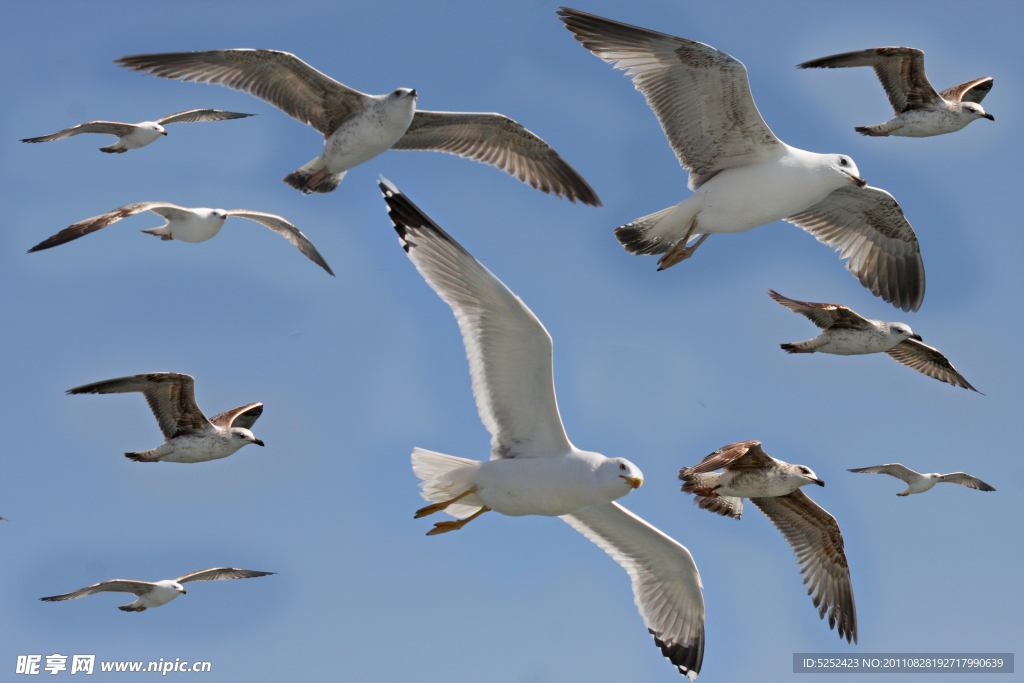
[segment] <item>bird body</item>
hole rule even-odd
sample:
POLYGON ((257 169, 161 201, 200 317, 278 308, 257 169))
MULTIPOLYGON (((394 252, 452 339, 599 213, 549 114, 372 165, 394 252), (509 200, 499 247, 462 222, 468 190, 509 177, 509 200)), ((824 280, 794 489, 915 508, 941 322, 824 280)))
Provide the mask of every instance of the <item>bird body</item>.
POLYGON ((983 491, 995 491, 993 487, 977 478, 962 472, 945 474, 935 473, 921 474, 898 463, 888 464, 847 470, 856 473, 873 473, 886 474, 897 478, 908 484, 908 488, 896 494, 898 496, 904 496, 924 492, 929 490, 939 483, 953 483, 983 491))
POLYGON ((167 222, 162 226, 155 228, 142 230, 143 233, 159 236, 166 240, 176 239, 183 242, 198 243, 211 239, 219 233, 228 217, 227 211, 220 209, 200 208, 189 208, 187 213, 167 217, 167 222))
POLYGON ((137 149, 148 145, 167 134, 166 130, 159 123, 152 121, 146 121, 136 124, 134 128, 123 136, 116 142, 108 146, 99 149, 107 153, 123 153, 129 149, 137 149))

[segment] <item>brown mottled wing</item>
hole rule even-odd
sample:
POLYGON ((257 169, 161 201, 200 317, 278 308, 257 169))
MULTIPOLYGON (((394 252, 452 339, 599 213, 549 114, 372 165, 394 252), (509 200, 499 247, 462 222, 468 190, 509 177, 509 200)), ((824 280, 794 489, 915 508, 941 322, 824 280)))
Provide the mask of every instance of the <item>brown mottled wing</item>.
POLYGON ((233 216, 253 220, 269 228, 287 239, 312 261, 334 276, 333 272, 329 266, 307 237, 293 225, 281 217, 276 215, 246 210, 231 210, 227 212, 228 216, 233 216))
POLYGON ((261 415, 263 411, 263 403, 251 403, 221 413, 210 419, 212 424, 219 427, 236 427, 250 429, 261 415))
POLYGON ((187 574, 176 579, 176 583, 183 584, 187 582, 223 580, 249 578, 265 576, 275 574, 275 572, 265 572, 227 567, 221 567, 219 568, 212 568, 198 571, 187 574))
POLYGON ((231 49, 221 50, 133 55, 120 58, 114 62, 128 68, 164 78, 215 84, 246 92, 273 105, 299 121, 311 125, 326 137, 355 112, 361 109, 368 98, 363 94, 338 82, 313 68, 292 54, 273 50, 231 49))
POLYGON ((940 481, 958 484, 970 488, 983 491, 995 491, 995 489, 986 483, 979 479, 963 472, 946 474, 941 476, 940 481))
POLYGON ((887 95, 894 110, 898 114, 908 110, 931 105, 940 102, 940 97, 926 77, 924 65, 924 54, 921 50, 905 47, 883 47, 839 54, 813 60, 799 64, 797 68, 838 68, 867 66, 873 68, 887 95))
POLYGON ((48 249, 74 240, 107 226, 124 218, 149 210, 153 211, 167 218, 174 216, 183 217, 190 214, 186 208, 163 202, 142 202, 124 206, 104 214, 81 221, 68 227, 31 248, 28 253, 48 249))
POLYGON ((981 77, 952 87, 942 92, 941 98, 953 101, 980 103, 992 88, 994 83, 993 78, 989 77, 981 77))
POLYGON ((785 219, 811 233, 818 240, 840 252, 840 258, 850 257, 846 267, 875 295, 905 311, 919 309, 925 293, 925 272, 916 235, 896 200, 884 190, 872 187, 857 188, 852 185, 835 190, 818 203, 785 219))
POLYGON ((74 599, 102 592, 115 592, 128 593, 140 596, 152 590, 156 584, 149 582, 118 579, 114 579, 94 584, 75 591, 59 595, 41 598, 39 600, 53 602, 74 599))
POLYGON ((189 375, 177 373, 162 372, 144 374, 113 379, 85 385, 68 390, 67 394, 81 394, 88 393, 101 394, 139 392, 143 393, 152 411, 157 419, 165 439, 170 439, 180 435, 205 432, 213 429, 213 425, 203 414, 196 403, 194 395, 194 379, 189 375))
POLYGON ((913 339, 905 339, 887 352, 889 356, 901 363, 931 377, 947 383, 977 392, 946 358, 943 354, 936 349, 913 339))
POLYGON ((176 113, 162 118, 155 122, 163 126, 175 123, 188 122, 197 122, 220 121, 255 116, 251 114, 239 113, 213 109, 194 109, 176 113))
POLYGON ((767 455, 761 446, 761 441, 751 440, 730 444, 719 449, 705 457, 700 463, 693 467, 680 470, 680 477, 685 475, 707 473, 719 469, 753 468, 770 466, 775 460, 767 455))
POLYGON ((93 121, 74 126, 48 135, 20 140, 27 143, 37 143, 63 139, 84 133, 107 134, 122 137, 138 127, 134 124, 108 121, 93 121))
POLYGON ((769 288, 769 294, 772 299, 792 311, 803 315, 809 319, 818 327, 822 329, 866 329, 869 325, 866 320, 845 306, 834 304, 806 302, 789 299, 769 288))
POLYGON ((601 202, 592 188, 578 173, 543 140, 512 119, 497 113, 468 113, 417 111, 407 131, 391 148, 399 150, 426 150, 446 152, 492 165, 543 192, 564 196, 574 203, 578 199, 584 204, 600 206, 601 202))
POLYGON ((695 190, 722 170, 764 161, 781 151, 782 145, 761 117, 751 95, 745 66, 733 57, 708 45, 611 20, 564 7, 556 13, 579 42, 598 57, 626 71, 655 113, 680 163, 690 171, 688 187, 695 190))
POLYGON ((835 518, 799 490, 788 495, 770 498, 750 498, 751 502, 763 511, 784 536, 796 555, 801 574, 821 618, 828 614, 829 627, 837 630, 840 637, 857 643, 856 610, 850 574, 841 532, 835 518))

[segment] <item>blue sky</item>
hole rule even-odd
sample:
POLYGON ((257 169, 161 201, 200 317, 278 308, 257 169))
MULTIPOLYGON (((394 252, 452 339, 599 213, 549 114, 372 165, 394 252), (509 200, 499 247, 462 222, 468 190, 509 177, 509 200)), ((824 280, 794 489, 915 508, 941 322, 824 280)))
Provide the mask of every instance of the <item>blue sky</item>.
POLYGON ((414 446, 483 460, 490 443, 473 404, 463 346, 450 309, 427 287, 399 247, 375 182, 379 173, 388 178, 526 301, 554 338, 556 387, 566 431, 578 447, 635 461, 647 483, 620 502, 691 549, 705 585, 707 644, 701 681, 789 681, 792 652, 1013 652, 1022 643, 1020 457, 1022 298, 1020 5, 943 3, 588 2, 581 10, 711 44, 746 63, 756 104, 777 136, 799 149, 850 154, 869 183, 894 194, 919 236, 929 285, 919 313, 900 312, 864 291, 831 250, 789 223, 710 238, 690 261, 658 274, 654 258, 625 254, 611 229, 686 198, 686 179, 648 107, 626 78, 581 47, 555 18, 555 2, 381 2, 370 3, 6 3, 0 11, 3 54, 0 170, 9 227, 0 238, 0 277, 4 295, 1 514, 0 671, 13 671, 17 654, 95 654, 98 660, 207 660, 213 664, 204 681, 678 681, 642 626, 623 570, 559 519, 486 516, 454 534, 429 539, 409 455, 414 446), (110 63, 125 54, 238 47, 286 50, 347 85, 371 94, 416 87, 423 110, 501 111, 545 139, 587 179, 605 202, 600 210, 557 200, 481 164, 441 154, 391 151, 351 171, 335 193, 305 197, 279 180, 321 152, 322 137, 266 103, 224 88, 144 77, 110 63), (850 647, 818 619, 784 538, 752 507, 740 522, 703 513, 679 492, 676 472, 726 443, 756 437, 774 457, 810 466, 828 485, 809 493, 843 528, 858 608, 861 643, 850 647), (885 96, 870 70, 799 71, 794 64, 834 52, 903 44, 925 50, 929 77, 939 90, 987 74, 996 82, 984 105, 996 118, 936 139, 870 139, 852 130, 891 118, 885 96), (195 375, 198 404, 210 415, 255 400, 266 404, 253 432, 268 445, 199 465, 133 464, 121 454, 158 446, 162 437, 141 396, 64 396, 66 388, 152 370, 195 375), (867 317, 904 321, 944 353, 985 396, 941 384, 883 357, 786 356, 777 344, 813 337, 814 326, 768 299, 768 287, 792 298, 845 304, 867 317), (25 255, 31 246, 73 222, 137 201, 264 211, 284 216, 306 233, 338 275, 332 279, 270 230, 238 219, 203 245, 159 241, 138 232, 162 221, 146 213, 54 250, 25 255), (260 579, 200 584, 172 605, 140 614, 121 613, 119 594, 48 605, 36 600, 113 577, 156 580, 222 564, 279 573, 260 579), (114 139, 89 135, 35 146, 17 142, 96 118, 139 122, 198 106, 258 114, 239 121, 174 126, 166 139, 119 156, 95 151, 114 139), (897 461, 922 472, 967 470, 999 489, 988 494, 952 486, 901 499, 896 479, 846 473, 847 468, 897 461))

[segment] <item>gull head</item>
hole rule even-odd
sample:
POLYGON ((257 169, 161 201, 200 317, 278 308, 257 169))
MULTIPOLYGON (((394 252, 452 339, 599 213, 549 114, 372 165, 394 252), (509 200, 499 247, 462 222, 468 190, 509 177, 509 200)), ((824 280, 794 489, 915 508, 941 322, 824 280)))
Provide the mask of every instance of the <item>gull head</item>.
POLYGON ((402 100, 406 98, 411 97, 414 102, 418 96, 416 89, 402 88, 398 88, 389 95, 389 99, 402 100))
POLYGON ((969 102, 961 102, 961 115, 966 116, 972 120, 979 118, 985 118, 994 122, 994 116, 986 112, 980 104, 969 102))
POLYGON ((231 430, 231 437, 233 441, 240 442, 239 448, 250 443, 256 444, 262 447, 266 444, 259 439, 257 439, 251 431, 247 429, 238 427, 233 427, 231 430))
POLYGON ((903 323, 889 323, 889 335, 891 339, 899 340, 895 343, 901 342, 906 339, 913 339, 917 341, 922 341, 922 337, 919 335, 914 333, 910 327, 903 323))
POLYGON ((174 582, 172 586, 175 590, 179 591, 182 595, 187 594, 187 592, 180 583, 174 582))
POLYGON ((866 187, 867 181, 860 176, 856 165, 850 156, 838 155, 831 155, 829 168, 840 174, 845 182, 849 182, 861 187, 866 187))
POLYGON ((815 473, 808 467, 801 465, 791 465, 794 471, 795 477, 803 482, 799 485, 815 484, 822 487, 825 487, 825 482, 819 479, 815 473))
POLYGON ((643 485, 643 476, 639 468, 628 460, 621 458, 608 458, 600 465, 597 472, 599 481, 609 489, 615 499, 623 496, 643 485))
POLYGON ((228 214, 226 210, 220 209, 213 209, 209 211, 209 217, 222 221, 224 221, 228 218, 228 214))
POLYGON ((138 124, 138 128, 153 133, 166 136, 167 133, 163 126, 155 122, 148 121, 138 124))

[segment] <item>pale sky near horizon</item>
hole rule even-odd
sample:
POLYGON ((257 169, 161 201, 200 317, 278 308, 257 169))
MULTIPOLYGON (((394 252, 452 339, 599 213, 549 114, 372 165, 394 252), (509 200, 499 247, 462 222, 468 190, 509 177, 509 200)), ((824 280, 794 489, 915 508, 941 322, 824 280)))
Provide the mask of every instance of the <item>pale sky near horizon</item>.
MULTIPOLYGON (((654 257, 626 254, 612 228, 684 200, 687 180, 647 104, 625 76, 578 45, 547 2, 6 3, 0 11, 3 56, 0 171, 9 226, 0 240, 4 409, 0 522, 0 677, 12 680, 17 654, 95 654, 98 661, 210 660, 206 682, 311 680, 375 681, 600 682, 681 680, 642 626, 624 570, 557 518, 484 516, 456 533, 427 538, 432 520, 411 517, 423 503, 408 460, 414 446, 484 460, 490 443, 473 403, 464 349, 451 311, 422 280, 399 246, 375 181, 383 174, 522 298, 552 334, 560 413, 574 445, 636 462, 647 479, 621 503, 689 548, 702 575, 707 614, 702 681, 820 681, 792 673, 792 653, 1013 652, 1024 642, 1019 448, 1024 239, 1020 214, 1024 50, 1019 3, 892 3, 588 2, 580 10, 714 45, 745 63, 760 113, 780 140, 805 150, 850 154, 869 183, 893 193, 917 233, 929 280, 921 311, 906 314, 870 295, 828 248, 786 222, 708 239, 691 260, 658 274, 654 257), (369 93, 416 87, 422 110, 501 111, 546 140, 589 181, 605 203, 600 209, 558 201, 486 165, 437 153, 390 151, 352 170, 333 194, 304 196, 279 180, 320 153, 323 137, 266 103, 228 88, 141 76, 111 63, 126 54, 243 47, 289 51, 347 86, 369 93), (676 473, 726 443, 758 438, 773 457, 810 466, 828 485, 807 493, 837 518, 844 535, 858 610, 860 643, 850 646, 819 620, 785 540, 752 505, 739 522, 703 512, 679 492, 676 473), (266 407, 252 431, 266 443, 219 461, 193 465, 132 463, 122 453, 156 447, 163 439, 141 395, 65 396, 67 388, 153 370, 193 374, 199 406, 209 415, 256 400, 266 407), (996 81, 983 106, 994 115, 954 134, 929 139, 865 138, 852 129, 892 118, 884 92, 869 69, 796 70, 797 62, 884 44, 923 48, 929 77, 939 90, 983 75, 996 81), (865 317, 906 322, 947 357, 984 396, 940 383, 884 357, 789 356, 777 345, 814 337, 814 325, 768 299, 769 287, 795 299, 846 304, 865 317), (266 227, 234 218, 208 243, 163 242, 137 232, 163 222, 148 212, 49 251, 25 254, 34 244, 75 222, 139 200, 260 211, 282 215, 308 235, 338 276, 333 279, 266 227), (137 615, 118 611, 130 596, 109 593, 51 605, 37 600, 114 577, 157 581, 216 565, 278 572, 258 579, 190 584, 186 597, 137 615), (114 138, 89 134, 33 146, 18 141, 96 119, 137 122, 200 106, 257 114, 244 120, 174 125, 165 139, 118 156, 99 153, 114 138), (967 471, 996 487, 994 494, 948 485, 901 499, 897 479, 845 471, 892 461, 923 472, 967 471)), ((846 674, 843 683, 906 681, 904 676, 846 674)))

